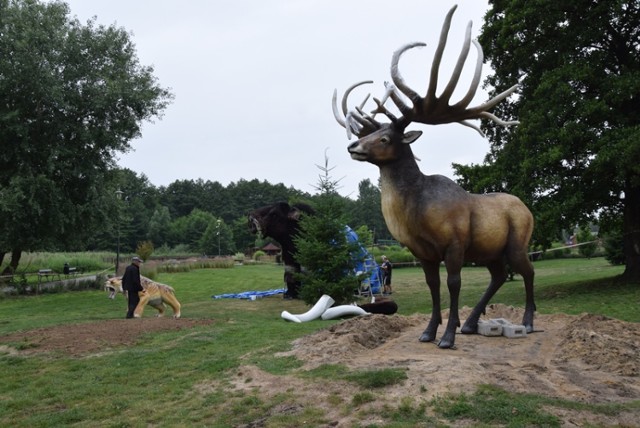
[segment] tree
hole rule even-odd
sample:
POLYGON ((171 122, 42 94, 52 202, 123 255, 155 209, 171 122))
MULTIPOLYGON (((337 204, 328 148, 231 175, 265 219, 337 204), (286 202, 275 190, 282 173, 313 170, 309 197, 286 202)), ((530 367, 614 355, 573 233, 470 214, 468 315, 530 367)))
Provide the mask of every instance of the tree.
POLYGON ((578 243, 583 244, 578 249, 579 252, 583 257, 590 258, 594 255, 597 249, 596 237, 591 231, 590 227, 587 225, 583 225, 579 230, 577 235, 577 239, 578 243))
POLYGON ((374 243, 374 233, 366 225, 362 225, 354 231, 358 237, 361 244, 364 248, 372 247, 374 243))
POLYGON ((505 190, 518 195, 532 207, 536 220, 535 240, 545 246, 564 229, 604 218, 613 220, 599 224, 603 234, 618 217, 622 219, 626 267, 623 277, 634 281, 640 278, 640 2, 624 0, 597 1, 585 0, 552 2, 544 1, 492 0, 480 38, 487 59, 491 61, 495 74, 487 82, 499 92, 520 81, 519 96, 496 107, 498 117, 517 117, 521 122, 518 127, 508 129, 492 126, 486 129, 492 148, 483 165, 456 169, 466 182, 477 181, 473 191, 505 190))
POLYGON ((10 251, 12 256, 8 271, 15 272, 23 251, 80 246, 115 216, 114 188, 109 188, 109 170, 114 167, 116 153, 131 150, 130 141, 140 136, 142 122, 160 116, 172 98, 170 92, 157 84, 152 68, 139 64, 130 35, 122 28, 99 26, 90 20, 84 25, 69 16, 69 6, 59 1, 43 2, 36 0, 0 0, 0 203, 0 253, 10 251))
POLYGON ((187 244, 191 251, 196 251, 201 252, 201 242, 202 238, 210 224, 215 223, 216 219, 213 214, 195 208, 189 215, 180 217, 172 222, 170 229, 170 244, 173 246, 180 244, 187 244))
POLYGON ((162 206, 155 210, 152 216, 149 220, 147 238, 152 241, 155 245, 160 246, 165 245, 168 241, 168 235, 171 222, 171 218, 168 207, 162 206))
POLYGON ((163 204, 169 208, 172 219, 189 215, 195 209, 204 209, 203 202, 205 200, 204 183, 202 180, 177 180, 161 190, 163 204))
POLYGON ((374 240, 381 239, 393 239, 387 228, 381 209, 381 195, 380 190, 377 186, 373 185, 369 179, 365 179, 360 182, 358 187, 359 191, 353 216, 354 223, 351 225, 357 227, 365 225, 374 233, 374 240))
POLYGON ((317 189, 320 193, 314 200, 315 215, 301 216, 300 225, 300 233, 295 239, 297 251, 296 260, 305 268, 297 276, 302 282, 300 297, 308 304, 314 303, 324 294, 331 296, 338 304, 349 303, 353 298, 354 291, 358 288, 361 278, 355 274, 356 261, 353 255, 358 252, 357 242, 352 244, 348 242, 345 233, 345 223, 344 200, 337 192, 338 186, 338 181, 334 181, 328 173, 333 169, 328 167, 328 160, 325 155, 325 162, 324 167, 318 166, 325 174, 320 176, 317 189))
POLYGON ((200 240, 200 252, 204 254, 213 255, 227 255, 235 253, 235 246, 233 240, 233 234, 231 228, 221 219, 215 219, 210 222, 200 240))
POLYGON ((236 251, 249 252, 256 246, 256 240, 261 239, 256 235, 252 234, 248 226, 248 221, 246 216, 243 216, 236 218, 230 226, 232 234, 234 238, 234 246, 236 251))

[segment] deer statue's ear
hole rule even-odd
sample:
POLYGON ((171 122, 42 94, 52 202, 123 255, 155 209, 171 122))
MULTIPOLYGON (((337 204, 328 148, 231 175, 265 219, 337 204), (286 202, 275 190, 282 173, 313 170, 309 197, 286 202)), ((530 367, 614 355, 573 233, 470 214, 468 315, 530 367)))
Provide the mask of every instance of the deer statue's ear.
POLYGON ((422 131, 410 131, 406 133, 405 133, 402 138, 402 143, 409 144, 413 143, 414 142, 422 135, 422 131))

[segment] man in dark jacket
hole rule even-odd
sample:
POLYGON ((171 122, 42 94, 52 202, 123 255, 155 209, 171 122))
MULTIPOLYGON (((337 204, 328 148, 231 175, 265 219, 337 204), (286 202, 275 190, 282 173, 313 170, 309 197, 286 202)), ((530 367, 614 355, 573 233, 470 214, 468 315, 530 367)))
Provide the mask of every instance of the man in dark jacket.
POLYGON ((382 266, 381 264, 383 283, 383 295, 388 295, 392 294, 392 287, 391 283, 392 275, 392 265, 387 257, 384 254, 382 257, 382 266))
POLYGON ((143 260, 136 256, 132 258, 132 263, 126 269, 122 279, 122 288, 127 292, 128 298, 128 310, 126 318, 134 318, 134 312, 140 300, 139 292, 143 291, 140 274, 139 267, 143 260))

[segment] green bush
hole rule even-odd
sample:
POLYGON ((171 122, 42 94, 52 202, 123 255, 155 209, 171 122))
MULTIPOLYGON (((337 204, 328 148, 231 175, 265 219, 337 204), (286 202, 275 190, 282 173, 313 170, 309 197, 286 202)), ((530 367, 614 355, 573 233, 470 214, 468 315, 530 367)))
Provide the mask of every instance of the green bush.
POLYGON ((596 251, 597 247, 597 243, 591 242, 596 240, 596 238, 591 232, 588 226, 584 226, 580 228, 577 237, 578 243, 588 243, 578 247, 579 253, 584 257, 589 258, 593 257, 596 251))
POLYGON ((626 258, 624 252, 624 244, 623 237, 621 231, 617 230, 612 232, 611 232, 604 236, 603 242, 605 253, 604 257, 610 264, 615 265, 622 265, 626 264, 626 258))
POLYGON ((189 272, 194 269, 217 269, 232 268, 236 265, 234 261, 231 257, 217 258, 211 259, 201 259, 184 261, 170 260, 154 266, 145 268, 143 264, 142 274, 152 279, 156 277, 148 275, 155 275, 158 273, 180 273, 189 272))
POLYGON ((394 267, 415 266, 418 262, 411 252, 405 247, 394 245, 392 246, 382 246, 374 248, 371 252, 375 258, 377 263, 381 264, 382 255, 386 255, 394 266, 394 267))
POLYGON ((150 241, 143 241, 138 243, 136 250, 137 255, 143 259, 146 262, 154 251, 154 247, 152 242, 150 241))

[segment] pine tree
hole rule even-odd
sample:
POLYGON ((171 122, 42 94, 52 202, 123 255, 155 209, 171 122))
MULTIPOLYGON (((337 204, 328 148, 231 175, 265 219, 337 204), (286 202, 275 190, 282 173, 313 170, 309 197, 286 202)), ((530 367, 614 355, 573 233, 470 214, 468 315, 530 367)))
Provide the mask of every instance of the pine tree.
POLYGON ((355 245, 348 242, 345 233, 345 210, 343 200, 337 192, 339 180, 335 181, 328 175, 332 169, 328 167, 328 159, 325 154, 325 167, 317 166, 325 173, 319 177, 319 184, 316 188, 319 192, 315 206, 316 214, 312 216, 303 216, 300 222, 301 230, 296 240, 297 252, 296 257, 303 267, 303 272, 298 275, 302 283, 300 297, 308 304, 314 304, 324 293, 330 296, 339 304, 350 303, 353 299, 354 292, 358 287, 361 279, 355 272, 355 265, 357 261, 353 255, 357 253, 355 245))

